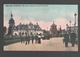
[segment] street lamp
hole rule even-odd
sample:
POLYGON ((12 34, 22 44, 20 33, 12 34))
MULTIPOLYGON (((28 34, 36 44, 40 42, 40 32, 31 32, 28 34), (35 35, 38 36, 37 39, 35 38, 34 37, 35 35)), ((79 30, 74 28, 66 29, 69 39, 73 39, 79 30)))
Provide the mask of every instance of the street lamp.
POLYGON ((21 42, 22 44, 21 33, 21 22, 20 24, 20 36, 21 42))
POLYGON ((74 28, 76 34, 76 18, 77 14, 75 12, 74 17, 75 15, 75 19, 74 28))
POLYGON ((36 24, 35 26, 35 36, 36 34, 36 24))
POLYGON ((74 14, 75 18, 75 27, 76 25, 76 16, 77 14, 76 13, 74 14))
POLYGON ((66 25, 66 29, 69 35, 69 27, 67 23, 66 25))
POLYGON ((70 35, 71 33, 71 20, 70 22, 70 35))

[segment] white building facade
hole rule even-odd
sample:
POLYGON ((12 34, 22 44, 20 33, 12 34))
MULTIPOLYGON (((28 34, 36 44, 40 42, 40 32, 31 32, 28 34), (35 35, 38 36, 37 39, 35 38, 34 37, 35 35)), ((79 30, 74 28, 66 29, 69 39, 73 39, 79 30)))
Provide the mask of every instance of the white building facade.
POLYGON ((9 26, 13 27, 12 28, 11 31, 11 35, 14 36, 24 36, 34 34, 32 35, 39 34, 43 34, 43 32, 41 28, 38 24, 39 23, 33 24, 31 22, 28 24, 22 24, 20 23, 19 25, 15 26, 15 22, 13 18, 13 14, 11 12, 11 17, 9 21, 9 26))
POLYGON ((26 36, 26 34, 30 34, 29 35, 33 34, 34 35, 39 34, 43 34, 43 32, 39 25, 38 26, 38 22, 36 25, 34 25, 30 22, 29 24, 21 24, 21 23, 18 25, 13 27, 13 36, 20 36, 21 33, 21 36, 26 36))

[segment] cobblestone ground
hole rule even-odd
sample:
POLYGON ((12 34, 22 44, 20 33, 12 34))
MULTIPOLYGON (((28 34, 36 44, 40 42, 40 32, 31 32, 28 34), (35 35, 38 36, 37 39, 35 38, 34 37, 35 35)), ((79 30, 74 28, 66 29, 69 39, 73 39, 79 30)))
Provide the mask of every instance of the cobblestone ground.
POLYGON ((68 44, 68 48, 67 46, 66 48, 63 42, 63 38, 53 38, 49 40, 41 40, 41 44, 35 44, 35 40, 33 45, 31 40, 30 43, 30 44, 25 45, 25 43, 21 43, 21 42, 16 43, 5 46, 4 47, 4 51, 78 51, 78 45, 75 45, 75 47, 72 47, 71 43, 68 44))

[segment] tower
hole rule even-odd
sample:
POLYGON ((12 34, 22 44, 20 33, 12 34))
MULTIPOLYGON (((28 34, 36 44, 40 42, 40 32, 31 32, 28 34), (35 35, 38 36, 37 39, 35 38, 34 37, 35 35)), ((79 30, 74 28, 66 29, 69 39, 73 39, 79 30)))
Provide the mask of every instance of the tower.
POLYGON ((61 26, 60 24, 60 33, 62 31, 61 26))
POLYGON ((11 17, 9 21, 9 26, 12 26, 12 28, 15 24, 15 22, 13 18, 13 14, 11 12, 11 17))
POLYGON ((15 24, 13 17, 13 14, 11 12, 11 17, 9 21, 9 26, 8 31, 8 35, 13 35, 13 27, 15 24))
POLYGON ((50 33, 52 36, 53 37, 57 36, 57 25, 54 24, 54 21, 53 24, 52 24, 50 29, 50 33))

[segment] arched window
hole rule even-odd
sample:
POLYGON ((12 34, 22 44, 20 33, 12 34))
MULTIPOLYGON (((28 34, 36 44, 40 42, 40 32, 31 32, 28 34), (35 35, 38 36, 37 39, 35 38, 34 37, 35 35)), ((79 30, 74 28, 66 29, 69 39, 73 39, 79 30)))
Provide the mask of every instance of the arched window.
POLYGON ((25 34, 26 35, 27 35, 26 31, 25 34))
POLYGON ((15 33, 15 36, 17 36, 17 33, 15 33))
POLYGON ((39 34, 42 35, 42 33, 39 34))
POLYGON ((33 35, 32 31, 30 34, 33 35))
POLYGON ((36 33, 37 35, 39 34, 37 33, 36 33))
POLYGON ((19 35, 21 35, 21 32, 19 32, 19 35))
POLYGON ((24 35, 24 32, 22 32, 22 35, 24 35))

